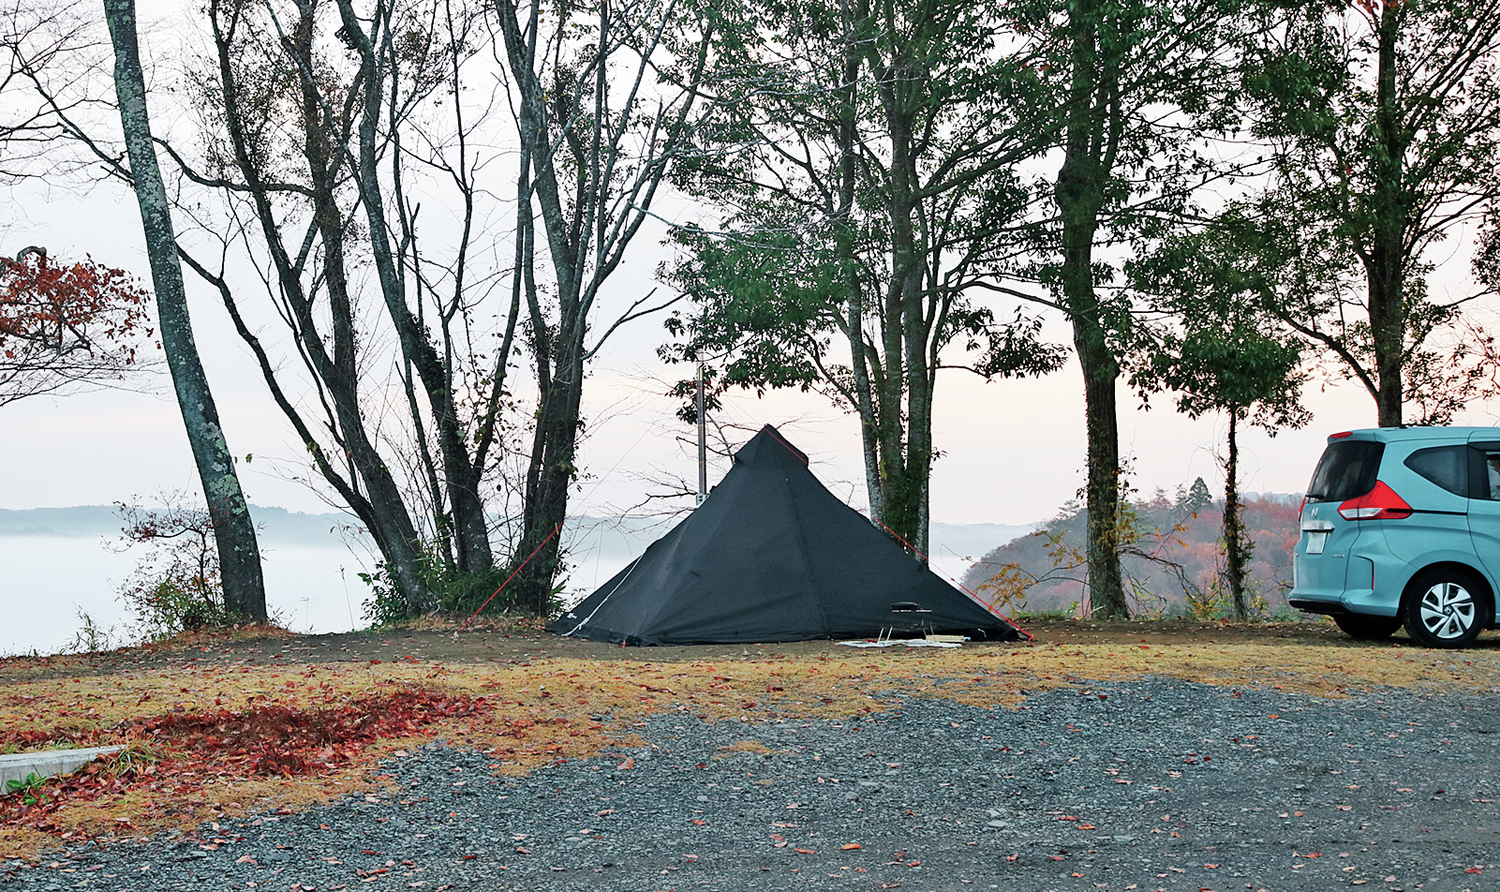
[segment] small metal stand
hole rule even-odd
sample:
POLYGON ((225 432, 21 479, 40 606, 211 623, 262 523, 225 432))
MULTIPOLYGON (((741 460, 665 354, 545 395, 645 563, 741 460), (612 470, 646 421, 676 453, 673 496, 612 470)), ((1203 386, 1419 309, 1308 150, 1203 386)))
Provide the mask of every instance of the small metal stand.
POLYGON ((898 627, 915 633, 917 637, 924 637, 933 631, 931 620, 932 610, 924 608, 916 602, 897 602, 890 605, 890 624, 883 628, 878 638, 879 641, 887 641, 892 639, 898 627))

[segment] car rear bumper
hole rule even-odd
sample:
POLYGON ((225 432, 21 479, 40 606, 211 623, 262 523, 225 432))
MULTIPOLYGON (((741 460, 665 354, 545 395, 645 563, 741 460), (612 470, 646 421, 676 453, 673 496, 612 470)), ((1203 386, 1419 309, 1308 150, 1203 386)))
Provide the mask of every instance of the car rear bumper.
MULTIPOLYGON (((1303 567, 1299 565, 1297 576, 1299 583, 1288 596, 1288 603, 1292 608, 1303 612, 1336 616, 1350 614, 1392 617, 1399 615, 1399 586, 1376 586, 1376 578, 1393 578, 1405 565, 1380 552, 1352 555, 1346 559, 1343 584, 1335 588, 1312 588, 1300 582, 1313 574, 1303 573, 1303 567)), ((1293 560, 1304 562, 1308 559, 1298 554, 1293 560)))

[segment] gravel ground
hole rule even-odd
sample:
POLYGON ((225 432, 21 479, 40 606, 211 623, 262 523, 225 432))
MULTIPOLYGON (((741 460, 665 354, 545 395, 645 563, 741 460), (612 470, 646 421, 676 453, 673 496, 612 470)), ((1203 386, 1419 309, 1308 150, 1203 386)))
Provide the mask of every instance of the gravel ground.
POLYGON ((1384 890, 1500 890, 1497 740, 1500 695, 1428 697, 1401 691, 1330 701, 1264 690, 1233 691, 1167 679, 1035 694, 1019 711, 979 709, 936 700, 908 699, 900 710, 849 721, 701 722, 687 713, 657 716, 636 729, 649 746, 549 767, 520 780, 493 775, 486 755, 434 745, 387 763, 398 789, 296 814, 270 815, 202 830, 201 838, 83 848, 41 865, 0 863, 0 885, 8 890, 349 890, 372 889, 651 892, 655 890, 952 889, 1057 890, 1316 890, 1352 886, 1384 890))

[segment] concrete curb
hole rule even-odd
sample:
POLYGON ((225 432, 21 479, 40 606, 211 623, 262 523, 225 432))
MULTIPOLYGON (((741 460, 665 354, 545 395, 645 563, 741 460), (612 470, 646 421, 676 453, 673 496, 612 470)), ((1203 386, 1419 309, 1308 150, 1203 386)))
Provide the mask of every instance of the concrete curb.
POLYGON ((0 795, 5 795, 8 782, 13 779, 23 780, 32 774, 47 777, 72 772, 102 754, 112 754, 122 751, 124 746, 107 746, 69 750, 54 750, 0 755, 0 795))

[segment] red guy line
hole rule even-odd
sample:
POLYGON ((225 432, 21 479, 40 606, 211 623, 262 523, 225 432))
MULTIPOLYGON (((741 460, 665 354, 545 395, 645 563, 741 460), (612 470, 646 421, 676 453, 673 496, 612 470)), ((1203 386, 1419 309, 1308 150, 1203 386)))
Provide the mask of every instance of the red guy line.
POLYGON ((560 531, 562 521, 554 529, 512 573, 478 609, 461 625, 458 631, 462 631, 474 617, 486 607, 515 577, 524 567, 541 549, 548 541, 560 531))
POLYGON ((780 437, 772 430, 767 431, 775 440, 786 448, 796 457, 803 461, 805 465, 809 463, 807 459, 797 450, 780 437))
MULTIPOLYGON (((951 582, 965 592, 974 600, 983 606, 994 615, 1004 620, 1019 632, 1024 635, 1030 640, 1035 640, 1034 636, 1019 626, 1009 618, 960 582, 950 577, 945 577, 951 582)), ((918 550, 893 530, 877 518, 875 518, 877 523, 906 547, 926 561, 930 570, 930 558, 918 550)))

